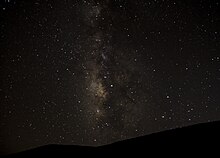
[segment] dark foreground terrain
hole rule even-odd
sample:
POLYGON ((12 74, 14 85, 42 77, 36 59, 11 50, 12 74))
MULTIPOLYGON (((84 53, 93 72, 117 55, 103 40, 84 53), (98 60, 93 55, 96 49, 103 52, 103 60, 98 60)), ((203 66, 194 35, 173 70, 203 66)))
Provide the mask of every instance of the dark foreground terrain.
POLYGON ((6 157, 31 157, 35 156, 39 157, 62 156, 71 155, 72 157, 85 156, 98 156, 102 157, 109 156, 123 156, 132 154, 138 155, 143 154, 145 158, 153 154, 154 156, 159 154, 164 155, 176 156, 177 157, 185 155, 190 157, 192 153, 201 155, 201 154, 205 153, 210 156, 215 153, 218 158, 219 154, 220 154, 219 150, 220 142, 220 122, 213 122, 211 123, 206 123, 182 128, 153 134, 146 136, 131 139, 119 142, 104 146, 98 147, 88 147, 65 145, 48 145, 29 150, 14 154, 6 155, 6 157))

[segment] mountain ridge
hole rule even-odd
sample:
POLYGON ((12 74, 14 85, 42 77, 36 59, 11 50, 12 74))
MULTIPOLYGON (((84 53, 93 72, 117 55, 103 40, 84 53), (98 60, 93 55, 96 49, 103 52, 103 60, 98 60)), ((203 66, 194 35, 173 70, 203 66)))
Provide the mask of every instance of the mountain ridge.
POLYGON ((36 156, 67 155, 79 155, 77 154, 84 155, 94 155, 92 154, 98 155, 103 153, 111 155, 116 153, 121 154, 145 153, 146 151, 151 152, 156 154, 161 153, 173 152, 169 150, 177 151, 181 151, 188 150, 187 151, 196 152, 194 151, 200 152, 209 151, 209 149, 214 150, 219 145, 215 145, 220 142, 220 120, 215 122, 203 123, 175 129, 160 132, 138 137, 120 141, 111 144, 100 146, 94 147, 90 146, 68 145, 63 145, 53 144, 42 146, 24 151, 12 154, 6 155, 12 157, 36 156), (194 149, 198 148, 199 150, 194 149))

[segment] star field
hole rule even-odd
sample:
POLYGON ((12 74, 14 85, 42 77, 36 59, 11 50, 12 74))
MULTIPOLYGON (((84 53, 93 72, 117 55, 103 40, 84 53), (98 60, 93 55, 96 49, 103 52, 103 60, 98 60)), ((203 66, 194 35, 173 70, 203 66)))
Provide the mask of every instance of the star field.
POLYGON ((47 144, 67 144, 96 146, 106 144, 125 139, 199 123, 220 120, 220 101, 219 97, 220 89, 220 4, 217 0, 208 1, 198 0, 193 1, 139 0, 67 0, 63 1, 39 0, 34 1, 22 0, 5 0, 0 3, 0 37, 1 41, 0 54, 0 74, 1 78, 0 91, 1 102, 0 111, 0 146, 1 152, 6 151, 13 152, 47 144))

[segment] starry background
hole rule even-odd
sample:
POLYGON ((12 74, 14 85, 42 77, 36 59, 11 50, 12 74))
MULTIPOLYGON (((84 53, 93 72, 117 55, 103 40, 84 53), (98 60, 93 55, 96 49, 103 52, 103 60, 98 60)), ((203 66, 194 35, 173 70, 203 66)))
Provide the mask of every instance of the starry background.
POLYGON ((199 123, 220 120, 220 12, 220 3, 216 0, 132 0, 37 0, 33 1, 25 0, 1 0, 0 9, 0 76, 0 152, 15 152, 42 145, 50 144, 97 145, 102 145, 125 139, 199 123))

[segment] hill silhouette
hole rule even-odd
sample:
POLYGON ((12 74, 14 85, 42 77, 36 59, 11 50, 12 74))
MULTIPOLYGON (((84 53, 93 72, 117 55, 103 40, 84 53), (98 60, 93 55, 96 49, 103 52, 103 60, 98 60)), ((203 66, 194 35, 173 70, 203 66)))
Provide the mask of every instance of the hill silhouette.
POLYGON ((102 156, 114 156, 135 154, 135 155, 139 154, 148 155, 154 154, 155 155, 160 154, 173 155, 178 154, 178 156, 182 156, 182 154, 186 154, 196 153, 200 154, 204 152, 211 154, 218 151, 220 140, 220 122, 209 122, 211 123, 206 123, 194 125, 153 134, 136 138, 134 138, 118 142, 108 145, 96 147, 92 147, 69 145, 48 145, 25 151, 5 156, 16 157, 27 157, 38 156, 36 157, 45 156, 59 156, 70 155, 77 156, 75 155, 85 156, 85 155, 89 156, 93 155, 102 156))

